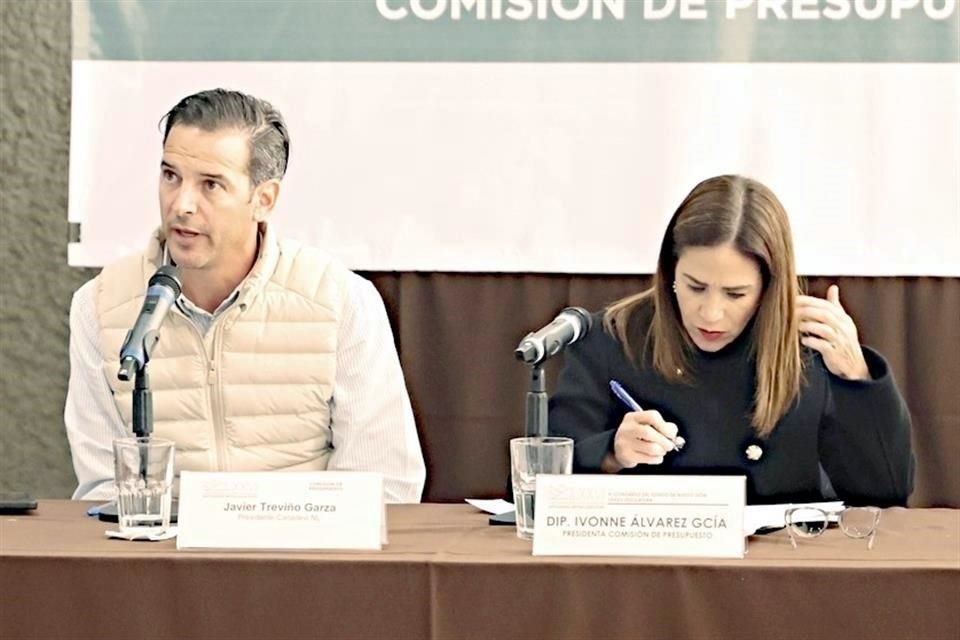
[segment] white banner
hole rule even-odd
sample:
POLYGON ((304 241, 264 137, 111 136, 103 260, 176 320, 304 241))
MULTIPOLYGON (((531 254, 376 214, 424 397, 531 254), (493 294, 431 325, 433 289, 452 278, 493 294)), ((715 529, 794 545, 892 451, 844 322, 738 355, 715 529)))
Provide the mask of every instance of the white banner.
POLYGON ((69 245, 69 264, 94 267, 142 247, 159 218, 157 191, 161 143, 156 121, 183 96, 214 85, 239 89, 271 100, 287 117, 292 139, 291 162, 275 219, 284 233, 330 250, 355 269, 500 272, 651 273, 664 227, 684 195, 702 178, 721 173, 743 173, 767 183, 785 203, 793 225, 801 274, 960 276, 960 68, 950 64, 715 64, 347 63, 157 62, 80 60, 74 61, 69 220, 81 224, 80 242, 69 245))
POLYGON ((161 136, 155 124, 181 97, 218 86, 248 92, 274 103, 289 121, 292 153, 275 220, 286 234, 329 250, 357 270, 499 272, 652 273, 665 225, 692 186, 710 176, 736 172, 761 180, 779 195, 791 216, 801 275, 960 276, 960 11, 957 0, 556 0, 163 0, 73 0, 73 83, 70 178, 71 265, 96 266, 140 249, 159 220, 157 197, 161 136))

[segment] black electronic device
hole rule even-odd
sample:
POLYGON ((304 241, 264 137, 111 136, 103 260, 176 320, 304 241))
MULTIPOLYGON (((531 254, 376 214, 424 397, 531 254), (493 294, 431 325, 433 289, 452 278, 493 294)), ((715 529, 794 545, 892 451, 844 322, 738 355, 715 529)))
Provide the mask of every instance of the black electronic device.
POLYGON ((0 492, 0 514, 12 514, 25 513, 37 509, 38 504, 36 499, 33 498, 28 494, 24 492, 0 492))

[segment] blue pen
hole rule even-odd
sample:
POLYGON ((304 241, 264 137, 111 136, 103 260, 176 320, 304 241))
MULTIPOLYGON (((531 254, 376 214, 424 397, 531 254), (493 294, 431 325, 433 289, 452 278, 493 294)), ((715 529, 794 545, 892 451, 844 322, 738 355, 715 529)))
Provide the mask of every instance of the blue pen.
MULTIPOLYGON (((617 380, 609 380, 609 386, 613 393, 632 411, 640 411, 644 410, 640 406, 621 385, 617 380)), ((676 451, 682 450, 685 445, 685 438, 678 436, 671 440, 676 451)))

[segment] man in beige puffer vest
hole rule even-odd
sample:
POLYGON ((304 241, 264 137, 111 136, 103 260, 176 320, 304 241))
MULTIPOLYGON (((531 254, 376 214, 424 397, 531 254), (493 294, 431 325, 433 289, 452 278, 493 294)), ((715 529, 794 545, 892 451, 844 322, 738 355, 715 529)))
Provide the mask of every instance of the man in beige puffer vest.
POLYGON ((117 380, 119 350, 141 307, 149 278, 164 263, 178 266, 183 293, 167 317, 150 361, 155 436, 176 441, 176 470, 358 470, 382 472, 388 502, 419 502, 425 479, 425 469, 412 412, 383 302, 373 286, 321 251, 276 237, 268 220, 277 202, 289 155, 289 137, 282 115, 265 101, 241 93, 216 89, 187 96, 165 115, 159 190, 161 224, 143 253, 115 261, 75 293, 70 314, 70 374, 65 423, 79 485, 73 498, 98 500, 113 495, 112 439, 132 435, 131 384, 117 380))

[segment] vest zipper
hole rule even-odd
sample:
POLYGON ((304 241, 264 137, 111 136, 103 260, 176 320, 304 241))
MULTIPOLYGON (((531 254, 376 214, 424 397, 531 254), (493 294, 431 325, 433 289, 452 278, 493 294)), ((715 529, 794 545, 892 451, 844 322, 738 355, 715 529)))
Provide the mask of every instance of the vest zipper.
POLYGON ((215 319, 213 329, 214 333, 213 340, 213 360, 209 362, 208 377, 208 385, 210 386, 213 415, 213 422, 216 446, 219 460, 218 469, 224 471, 229 471, 230 467, 227 449, 227 440, 225 424, 222 377, 217 368, 221 364, 224 317, 220 317, 218 323, 215 319))
POLYGON ((208 402, 210 409, 214 440, 214 463, 211 470, 224 472, 226 463, 226 450, 221 408, 222 403, 219 392, 215 360, 217 353, 217 328, 220 323, 214 322, 213 360, 208 352, 203 335, 195 324, 187 318, 187 323, 200 343, 200 351, 203 357, 206 370, 206 381, 208 402))

